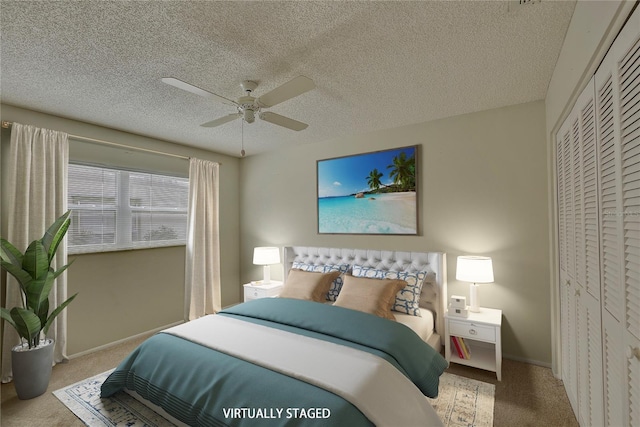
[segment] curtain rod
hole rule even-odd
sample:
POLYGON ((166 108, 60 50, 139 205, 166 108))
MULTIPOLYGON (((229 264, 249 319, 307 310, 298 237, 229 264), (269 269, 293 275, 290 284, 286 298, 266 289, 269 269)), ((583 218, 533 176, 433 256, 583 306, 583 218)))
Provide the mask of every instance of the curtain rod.
MULTIPOLYGON (((118 143, 103 140, 80 136, 76 135, 68 134, 69 137, 75 139, 83 141, 114 146, 129 149, 137 150, 151 153, 173 157, 189 160, 190 157, 148 149, 144 148, 136 147, 118 143)), ((9 121, 2 121, 1 126, 7 130, 13 123, 9 121)))

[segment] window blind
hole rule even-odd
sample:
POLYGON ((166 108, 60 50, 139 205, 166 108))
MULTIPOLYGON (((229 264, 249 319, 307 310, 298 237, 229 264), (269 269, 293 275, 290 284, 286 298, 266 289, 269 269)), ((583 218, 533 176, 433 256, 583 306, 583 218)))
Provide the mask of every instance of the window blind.
POLYGON ((187 178, 76 164, 69 164, 68 207, 72 210, 71 223, 68 233, 68 253, 83 253, 178 245, 186 244, 188 193, 189 182, 187 178))

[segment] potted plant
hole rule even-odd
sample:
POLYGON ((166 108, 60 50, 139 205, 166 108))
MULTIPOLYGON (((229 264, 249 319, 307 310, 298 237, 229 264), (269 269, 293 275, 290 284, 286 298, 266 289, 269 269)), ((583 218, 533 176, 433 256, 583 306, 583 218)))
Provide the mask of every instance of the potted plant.
POLYGON ((53 340, 44 338, 53 321, 76 296, 72 296, 49 313, 49 295, 56 278, 66 270, 70 263, 54 271, 51 264, 59 245, 64 237, 70 224, 69 210, 50 226, 41 239, 33 241, 23 254, 5 239, 0 239, 0 265, 18 281, 22 296, 22 307, 0 308, 1 317, 15 328, 23 343, 12 348, 12 366, 14 383, 19 399, 29 399, 43 394, 47 390, 53 363, 53 340))

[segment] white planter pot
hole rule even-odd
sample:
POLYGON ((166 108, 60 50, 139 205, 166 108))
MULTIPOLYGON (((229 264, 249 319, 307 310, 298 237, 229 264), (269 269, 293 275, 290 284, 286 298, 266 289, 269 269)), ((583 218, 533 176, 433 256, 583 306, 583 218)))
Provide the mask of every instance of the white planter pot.
POLYGON ((41 340, 39 346, 35 348, 29 349, 27 345, 19 345, 12 348, 12 363, 13 379, 18 398, 24 400, 33 398, 43 394, 47 390, 51 375, 53 363, 53 357, 54 341, 50 339, 45 340, 41 340))

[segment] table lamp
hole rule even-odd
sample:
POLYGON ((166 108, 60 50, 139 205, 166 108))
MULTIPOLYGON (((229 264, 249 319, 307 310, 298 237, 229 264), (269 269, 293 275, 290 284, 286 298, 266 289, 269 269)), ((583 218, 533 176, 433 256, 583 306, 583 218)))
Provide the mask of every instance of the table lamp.
POLYGON ((477 293, 478 287, 478 283, 492 283, 494 279, 491 257, 475 256, 457 256, 456 279, 460 281, 471 282, 470 289, 470 306, 469 310, 473 312, 480 312, 477 293))
POLYGON ((276 247, 254 247, 253 262, 254 265, 263 265, 263 284, 270 284, 270 265, 280 263, 280 250, 276 247))

